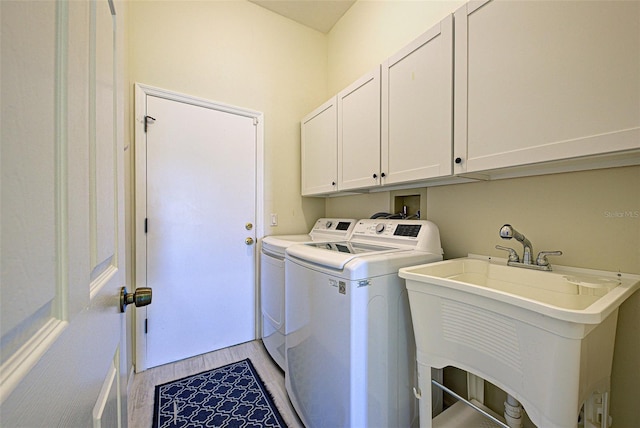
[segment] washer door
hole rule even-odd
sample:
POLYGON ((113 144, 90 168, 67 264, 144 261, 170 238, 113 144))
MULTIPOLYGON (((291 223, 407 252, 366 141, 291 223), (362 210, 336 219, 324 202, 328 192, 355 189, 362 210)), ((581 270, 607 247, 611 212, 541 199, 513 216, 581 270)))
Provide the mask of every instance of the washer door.
POLYGON ((260 278, 262 325, 262 336, 264 345, 271 356, 282 369, 286 371, 285 364, 284 348, 285 340, 285 277, 284 260, 262 252, 261 257, 261 274, 260 278))
MULTIPOLYGON (((350 282, 305 267, 290 260, 286 261, 286 320, 288 332, 286 338, 286 354, 287 374, 285 378, 285 385, 292 404, 306 427, 333 427, 366 426, 362 423, 353 423, 351 416, 352 395, 351 356, 351 337, 350 282)), ((359 343, 360 347, 366 351, 366 346, 359 343)), ((366 387, 366 382, 362 379, 361 384, 366 387)), ((361 329, 366 336, 366 328, 361 329)), ((366 390, 361 396, 366 396, 366 390)))
POLYGON ((267 317, 273 326, 279 331, 284 324, 284 285, 285 279, 284 260, 262 253, 261 256, 261 294, 262 314, 267 317))

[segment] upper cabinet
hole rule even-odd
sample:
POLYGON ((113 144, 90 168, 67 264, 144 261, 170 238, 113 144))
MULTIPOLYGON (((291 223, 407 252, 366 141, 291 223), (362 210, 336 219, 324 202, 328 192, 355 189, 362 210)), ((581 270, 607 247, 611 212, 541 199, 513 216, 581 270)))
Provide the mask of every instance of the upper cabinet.
POLYGON ((337 109, 336 97, 335 96, 301 120, 301 144, 302 196, 308 196, 332 193, 338 191, 337 182, 337 109))
POLYGON ((640 148, 640 1, 561 2, 511 1, 496 1, 490 2, 470 2, 455 12, 455 49, 454 174, 467 173, 636 150, 640 148))
POLYGON ((491 179, 640 164, 640 1, 550 1, 472 0, 360 79, 338 94, 330 112, 322 107, 303 120, 303 195, 325 195, 329 193, 454 183, 478 179, 491 179), (322 122, 325 135, 311 134, 307 120, 322 122), (335 134, 337 153, 332 152, 328 140, 335 134), (326 110, 326 117, 316 119, 317 112, 326 110))
POLYGON ((380 67, 378 66, 375 70, 362 77, 337 95, 338 117, 337 121, 338 135, 338 190, 360 189, 380 184, 380 67))
POLYGON ((453 44, 453 15, 449 16, 382 64, 381 139, 381 170, 384 178, 382 184, 393 184, 410 182, 451 175, 452 171, 452 156, 453 44))

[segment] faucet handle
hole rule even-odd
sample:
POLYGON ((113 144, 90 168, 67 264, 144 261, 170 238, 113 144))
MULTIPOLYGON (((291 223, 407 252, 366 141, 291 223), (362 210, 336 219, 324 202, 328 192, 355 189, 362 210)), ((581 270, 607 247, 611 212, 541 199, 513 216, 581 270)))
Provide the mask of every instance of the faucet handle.
POLYGON ((514 249, 507 247, 496 245, 495 248, 501 250, 510 252, 509 253, 508 261, 511 262, 518 262, 520 261, 519 257, 517 253, 514 249))
POLYGON ((549 266, 549 262, 547 258, 547 256, 559 256, 563 254, 562 251, 540 251, 536 259, 536 264, 539 266, 549 266))

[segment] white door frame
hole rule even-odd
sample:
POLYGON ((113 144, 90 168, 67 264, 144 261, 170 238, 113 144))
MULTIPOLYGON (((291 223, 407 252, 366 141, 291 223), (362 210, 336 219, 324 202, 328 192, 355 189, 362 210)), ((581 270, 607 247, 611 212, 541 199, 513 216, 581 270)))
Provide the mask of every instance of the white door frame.
MULTIPOLYGON (((256 221, 255 230, 257 243, 263 236, 264 196, 264 115, 260 112, 233 106, 154 87, 139 83, 135 83, 135 104, 134 108, 135 122, 135 196, 134 235, 135 261, 134 265, 135 277, 135 287, 149 287, 153 288, 153 284, 147 284, 146 258, 146 238, 144 228, 144 223, 147 216, 146 207, 146 137, 144 128, 146 112, 146 96, 152 96, 252 118, 256 121, 256 186, 255 217, 256 221)), ((146 340, 139 340, 145 336, 145 323, 147 307, 136 308, 135 315, 135 371, 139 372, 147 369, 146 352, 146 340)), ((254 283, 256 299, 254 306, 256 323, 255 328, 255 338, 260 337, 259 292, 258 247, 254 244, 255 258, 255 274, 254 283)))

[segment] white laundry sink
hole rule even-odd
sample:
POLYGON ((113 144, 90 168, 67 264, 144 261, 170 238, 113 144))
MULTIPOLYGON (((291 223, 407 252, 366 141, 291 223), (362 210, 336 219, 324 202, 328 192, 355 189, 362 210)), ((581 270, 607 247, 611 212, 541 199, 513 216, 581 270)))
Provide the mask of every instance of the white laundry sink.
MULTIPOLYGON (((443 288, 440 293, 449 293, 445 290, 455 290, 472 295, 480 296, 561 320, 587 324, 599 324, 640 286, 637 277, 615 273, 555 266, 553 272, 538 271, 506 266, 503 260, 482 259, 472 257, 451 260, 420 266, 401 269, 401 277, 419 283, 427 283, 443 288)), ((424 286, 417 286, 417 292, 424 286)))
POLYGON ((466 370, 495 384, 520 400, 533 422, 539 427, 575 427, 581 406, 595 392, 607 394, 610 389, 610 377, 617 320, 618 307, 640 287, 640 276, 636 275, 554 266, 552 273, 506 266, 506 260, 477 256, 400 269, 399 275, 406 280, 416 340, 418 363, 425 369, 453 366, 466 370))

